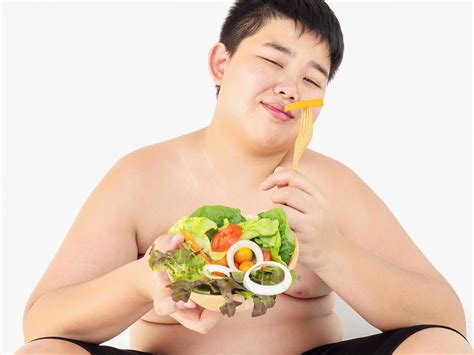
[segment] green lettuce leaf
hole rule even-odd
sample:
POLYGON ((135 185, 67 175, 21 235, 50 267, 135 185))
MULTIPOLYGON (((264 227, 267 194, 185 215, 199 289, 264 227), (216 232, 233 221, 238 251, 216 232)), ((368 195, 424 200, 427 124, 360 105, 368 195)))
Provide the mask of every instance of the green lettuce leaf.
POLYGON ((211 258, 213 260, 219 260, 226 256, 228 251, 220 252, 213 251, 212 250, 208 252, 208 254, 211 258))
POLYGON ((224 226, 224 219, 227 219, 230 224, 237 224, 246 220, 241 214, 240 209, 234 208, 229 207, 221 205, 204 205, 193 212, 189 217, 205 217, 213 221, 217 224, 217 228, 224 226))
POLYGON ((241 239, 244 240, 250 240, 256 237, 270 237, 268 238, 274 237, 279 230, 278 228, 279 224, 279 220, 273 220, 269 218, 262 218, 258 220, 251 220, 239 223, 242 228, 242 232, 241 239))
POLYGON ((205 217, 190 217, 184 216, 177 221, 169 230, 168 233, 174 235, 181 234, 180 230, 182 229, 188 233, 204 252, 209 253, 211 250, 211 244, 206 232, 217 227, 215 222, 205 217))
POLYGON ((271 218, 261 218, 257 220, 249 220, 239 224, 243 230, 241 239, 246 240, 254 239, 252 241, 258 244, 261 249, 266 249, 270 251, 271 257, 272 260, 287 265, 280 256, 281 238, 279 228, 279 219, 272 220, 271 218))
MULTIPOLYGON (((279 249, 278 253, 284 263, 288 265, 290 261, 296 247, 296 239, 287 222, 286 216, 283 209, 280 207, 268 210, 257 215, 261 218, 268 218, 279 221, 279 232, 281 239, 281 245, 279 249)), ((272 260, 274 255, 272 253, 272 260)))
POLYGON ((222 231, 225 230, 230 223, 228 219, 226 218, 224 218, 223 225, 219 227, 218 226, 218 231, 222 231))

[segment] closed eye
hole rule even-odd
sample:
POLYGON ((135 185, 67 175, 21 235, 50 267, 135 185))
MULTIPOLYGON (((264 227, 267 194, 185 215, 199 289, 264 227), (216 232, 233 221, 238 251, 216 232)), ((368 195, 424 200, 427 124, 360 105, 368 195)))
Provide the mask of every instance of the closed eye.
MULTIPOLYGON (((263 59, 269 62, 282 68, 283 68, 283 66, 276 62, 267 58, 261 57, 263 59)), ((309 82, 315 86, 319 88, 322 88, 319 85, 310 79, 306 78, 303 79, 307 81, 308 82, 309 82)))
POLYGON ((263 59, 280 67, 283 68, 283 66, 276 62, 272 60, 262 57, 261 58, 263 59))
POLYGON ((311 83, 319 88, 321 87, 313 81, 307 78, 303 79, 311 83))

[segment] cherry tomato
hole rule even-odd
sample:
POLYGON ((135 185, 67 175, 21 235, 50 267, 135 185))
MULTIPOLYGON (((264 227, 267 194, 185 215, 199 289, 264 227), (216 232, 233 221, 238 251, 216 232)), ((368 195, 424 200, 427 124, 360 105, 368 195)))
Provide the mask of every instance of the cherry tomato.
POLYGON ((253 253, 251 249, 249 248, 240 248, 234 255, 234 262, 243 263, 241 262, 248 261, 252 261, 253 255, 253 253))
POLYGON ((248 269, 254 265, 255 264, 251 261, 245 261, 241 263, 239 267, 239 270, 244 272, 248 270, 248 269))
POLYGON ((233 224, 229 224, 225 229, 216 233, 213 237, 211 242, 211 246, 212 250, 220 252, 226 251, 234 244, 239 240, 242 233, 242 228, 238 225, 233 224))

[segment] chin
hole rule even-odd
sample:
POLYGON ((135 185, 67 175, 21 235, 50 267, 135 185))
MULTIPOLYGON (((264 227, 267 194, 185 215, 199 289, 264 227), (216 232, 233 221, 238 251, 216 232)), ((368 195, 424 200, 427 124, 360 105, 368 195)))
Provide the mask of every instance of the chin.
POLYGON ((277 152, 287 148, 290 144, 288 141, 288 136, 282 133, 281 129, 276 129, 268 125, 268 122, 264 122, 266 121, 261 119, 258 123, 251 124, 245 128, 245 133, 250 146, 251 145, 257 147, 261 151, 266 153, 273 152, 277 152))

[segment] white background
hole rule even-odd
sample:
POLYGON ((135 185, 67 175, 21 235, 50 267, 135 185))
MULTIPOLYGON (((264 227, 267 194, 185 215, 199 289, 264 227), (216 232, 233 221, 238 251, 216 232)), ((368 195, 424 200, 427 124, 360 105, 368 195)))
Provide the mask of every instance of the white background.
MULTIPOLYGON (((11 3, 3 3, 2 72, 3 105, 2 118, 3 186, 2 272, 2 352, 12 352, 22 345, 22 313, 28 297, 45 270, 89 193, 117 160, 132 150, 190 132, 210 123, 215 103, 215 90, 207 69, 207 57, 210 46, 217 41, 221 25, 231 3, 149 3, 11 3)), ((469 340, 473 341, 472 324, 471 133, 472 60, 471 3, 413 3, 329 2, 342 25, 346 48, 343 62, 335 79, 329 86, 324 108, 316 124, 311 148, 337 159, 352 168, 388 205, 416 244, 452 285, 462 300, 468 322, 469 340)), ((378 333, 338 297, 336 309, 343 319, 345 339, 378 333)), ((128 349, 128 331, 105 344, 128 349)))

